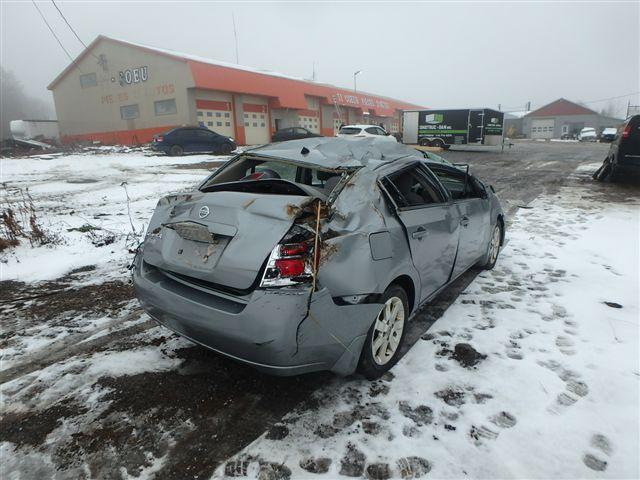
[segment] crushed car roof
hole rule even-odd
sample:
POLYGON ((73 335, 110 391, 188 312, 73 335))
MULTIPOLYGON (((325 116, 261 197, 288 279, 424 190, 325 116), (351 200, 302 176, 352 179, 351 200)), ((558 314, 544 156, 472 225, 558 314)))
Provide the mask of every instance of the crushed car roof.
POLYGON ((399 143, 373 138, 350 139, 331 137, 316 137, 270 144, 248 150, 245 153, 293 161, 331 169, 352 168, 367 166, 375 167, 381 164, 392 162, 401 158, 412 157, 418 160, 423 160, 421 154, 416 150, 399 143))

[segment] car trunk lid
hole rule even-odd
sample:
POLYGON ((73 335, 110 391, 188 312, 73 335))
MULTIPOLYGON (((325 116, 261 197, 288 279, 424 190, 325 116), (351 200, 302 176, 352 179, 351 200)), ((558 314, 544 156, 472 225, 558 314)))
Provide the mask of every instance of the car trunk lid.
POLYGON ((241 192, 220 191, 180 196, 167 197, 166 201, 161 201, 152 220, 152 224, 159 225, 146 239, 143 257, 145 262, 161 269, 239 290, 247 290, 254 284, 265 261, 274 247, 292 226, 297 213, 312 197, 288 195, 269 195, 241 192))

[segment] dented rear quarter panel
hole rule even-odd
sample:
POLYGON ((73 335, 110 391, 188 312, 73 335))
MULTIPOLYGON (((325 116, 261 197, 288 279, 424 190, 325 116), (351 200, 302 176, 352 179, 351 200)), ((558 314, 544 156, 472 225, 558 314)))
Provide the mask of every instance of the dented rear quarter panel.
POLYGON ((397 278, 404 275, 410 278, 416 292, 420 292, 420 282, 418 273, 413 264, 409 247, 404 229, 387 204, 377 184, 378 174, 375 170, 364 169, 357 172, 345 186, 331 206, 332 212, 331 220, 325 223, 322 228, 323 236, 331 237, 323 242, 323 250, 329 252, 321 257, 318 279, 322 285, 326 285, 334 297, 338 297, 373 294, 381 294, 397 278), (370 234, 388 233, 393 253, 391 257, 378 260, 373 259, 370 240, 370 234))

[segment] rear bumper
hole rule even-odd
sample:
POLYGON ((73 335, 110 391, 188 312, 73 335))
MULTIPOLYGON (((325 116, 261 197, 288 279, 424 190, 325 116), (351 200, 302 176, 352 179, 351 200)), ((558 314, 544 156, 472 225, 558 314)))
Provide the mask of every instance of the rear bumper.
POLYGON ((328 290, 323 289, 313 294, 310 313, 307 317, 308 289, 280 289, 268 290, 258 289, 244 297, 235 297, 179 282, 169 275, 138 260, 133 277, 136 294, 145 311, 158 322, 182 336, 219 353, 271 374, 285 376, 323 370, 330 370, 347 376, 355 371, 366 334, 381 305, 367 304, 339 306, 334 303, 328 290))
POLYGON ((617 157, 616 168, 619 169, 625 169, 631 171, 640 171, 640 155, 630 156, 632 155, 621 155, 617 157))
POLYGON ((162 144, 152 143, 151 146, 152 149, 156 151, 165 152, 163 153, 168 153, 169 149, 169 147, 162 144))

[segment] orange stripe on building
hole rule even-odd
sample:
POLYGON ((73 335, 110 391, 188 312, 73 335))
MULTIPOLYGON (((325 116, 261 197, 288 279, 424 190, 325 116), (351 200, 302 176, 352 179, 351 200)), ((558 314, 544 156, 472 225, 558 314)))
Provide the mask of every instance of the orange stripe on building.
POLYGON ((210 110, 214 110, 231 111, 231 103, 229 102, 217 101, 196 99, 196 107, 202 109, 210 110))
POLYGON ((85 134, 69 135, 64 135, 60 137, 63 144, 82 142, 99 142, 106 145, 114 145, 118 144, 125 145, 137 145, 151 142, 154 135, 164 133, 176 127, 175 126, 166 126, 120 131, 94 132, 85 134))
POLYGON ((243 104, 243 108, 244 112, 259 113, 267 113, 267 105, 245 103, 244 103, 243 104))

